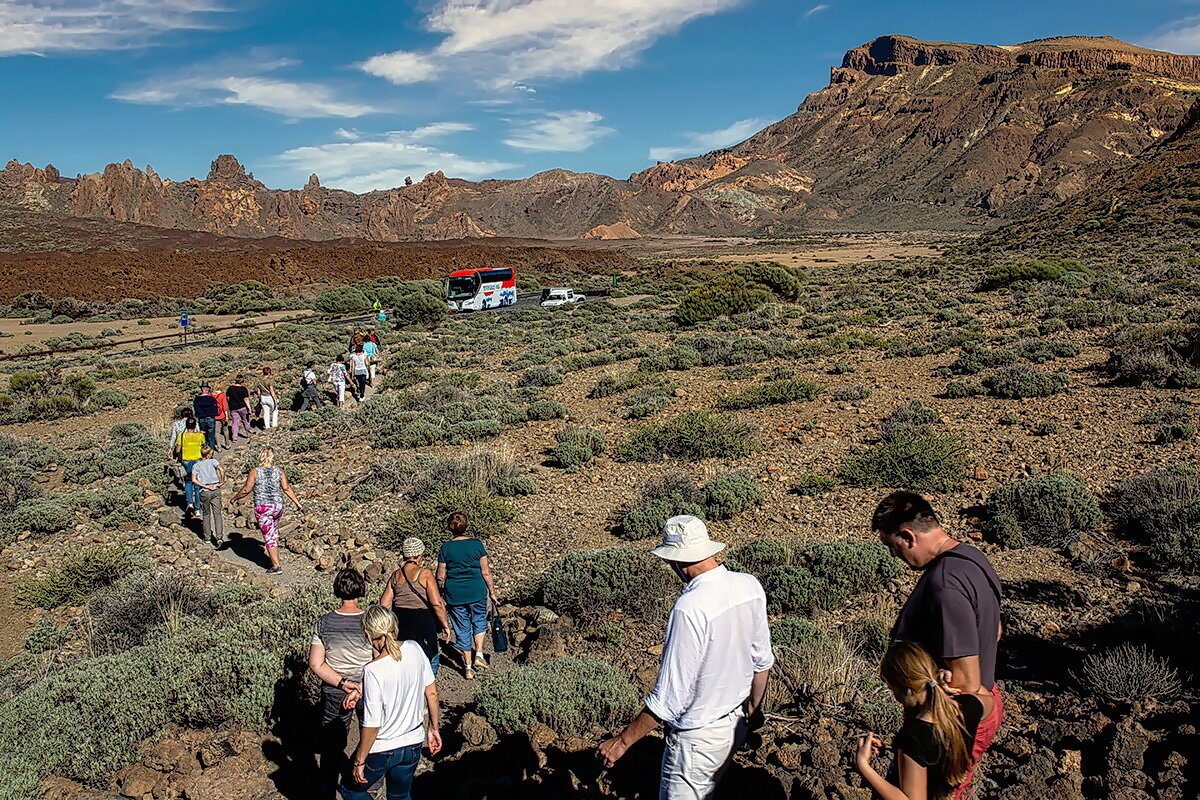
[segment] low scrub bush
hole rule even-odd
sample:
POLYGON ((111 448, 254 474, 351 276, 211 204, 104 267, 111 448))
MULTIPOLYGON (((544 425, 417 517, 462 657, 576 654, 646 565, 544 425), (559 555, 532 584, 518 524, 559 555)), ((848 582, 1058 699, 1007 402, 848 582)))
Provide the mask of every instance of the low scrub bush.
POLYGON ((56 501, 42 498, 36 498, 20 502, 6 515, 0 518, 0 544, 7 544, 26 531, 37 537, 51 536, 67 529, 74 521, 74 515, 71 509, 56 501))
POLYGON ((1062 392, 1070 381, 1066 373, 1043 373, 1023 364, 1019 364, 1002 370, 984 378, 982 384, 989 395, 1000 398, 1019 399, 1051 396, 1062 392))
POLYGON ((761 500, 761 493, 754 481, 743 474, 733 473, 716 477, 703 487, 699 487, 685 473, 673 472, 647 483, 643 488, 641 496, 624 515, 617 533, 623 538, 634 540, 654 539, 660 536, 666 520, 677 515, 689 515, 709 520, 730 518, 750 508, 761 500))
POLYGON ((654 383, 658 383, 661 379, 652 372, 637 371, 616 375, 608 375, 601 377, 589 392, 588 399, 600 399, 618 394, 654 383))
POLYGON ((572 426, 558 432, 555 436, 557 443, 550 451, 551 457, 562 467, 569 470, 577 469, 605 451, 607 447, 607 438, 600 432, 593 429, 572 426))
POLYGON ((753 428, 749 423, 724 414, 696 411, 686 413, 665 422, 647 424, 638 428, 616 448, 615 457, 622 461, 652 461, 664 456, 696 461, 707 458, 740 458, 753 451, 753 428))
POLYGON ((390 517, 377 537, 380 546, 399 552, 404 539, 410 537, 422 538, 430 552, 435 552, 449 537, 446 522, 451 513, 466 512, 469 520, 469 535, 482 539, 503 534, 516 517, 516 509, 511 503, 482 488, 442 488, 416 500, 410 508, 403 509, 390 517))
POLYGON ((836 402, 857 402, 867 399, 871 394, 871 390, 864 384, 859 383, 836 387, 830 391, 830 399, 836 402))
POLYGON ((960 399, 979 396, 985 393, 984 388, 974 383, 963 381, 949 381, 946 386, 944 396, 949 399, 960 399))
POLYGON ((1113 348, 1104 368, 1116 383, 1135 386, 1148 385, 1170 388, 1200 388, 1200 327, 1175 326, 1134 327, 1124 331, 1114 337, 1113 348))
POLYGON ((770 626, 772 645, 776 648, 785 648, 805 652, 825 641, 829 637, 823 630, 814 625, 807 619, 801 616, 789 615, 782 617, 770 626))
POLYGON ((835 478, 827 476, 813 474, 809 474, 801 477, 792 489, 792 493, 805 497, 817 497, 833 491, 838 487, 839 481, 835 478))
POLYGON ((582 625, 594 625, 616 610, 635 617, 651 621, 661 619, 666 613, 672 588, 671 577, 659 559, 645 552, 624 547, 571 551, 552 565, 545 576, 542 589, 547 605, 562 613, 568 614, 582 625))
POLYGON ((1164 659, 1155 654, 1145 646, 1126 643, 1105 651, 1087 655, 1083 660, 1078 678, 1085 691, 1092 696, 1097 696, 1118 704, 1130 704, 1152 700, 1167 700, 1176 696, 1182 687, 1178 672, 1164 659))
POLYGON ((148 562, 144 552, 139 549, 122 546, 94 546, 77 551, 69 552, 62 557, 57 567, 49 571, 44 577, 27 579, 18 586, 17 596, 19 601, 26 605, 49 609, 74 604, 88 597, 93 591, 114 582, 135 570, 146 567, 148 562))
POLYGON ((1005 547, 1037 546, 1055 548, 1066 547, 1078 541, 1081 535, 1096 531, 1103 519, 1097 497, 1077 478, 1067 474, 1051 472, 1022 479, 997 489, 988 500, 989 521, 988 527, 992 535, 1005 547))
POLYGON ((750 573, 761 580, 770 569, 776 566, 790 563, 792 559, 792 550, 779 540, 769 537, 761 537, 730 549, 725 560, 728 567, 733 570, 750 573))
POLYGON ((92 594, 87 602, 92 622, 92 647, 99 653, 117 653, 147 643, 153 634, 177 635, 182 632, 184 618, 211 617, 218 611, 217 603, 209 591, 188 576, 172 573, 155 573, 145 570, 137 570, 92 594))
POLYGON ((1154 470, 1125 480, 1117 486, 1112 508, 1116 521, 1127 531, 1143 540, 1147 545, 1146 556, 1156 568, 1171 572, 1194 573, 1200 570, 1200 468, 1181 464, 1154 470))
POLYGON ((848 458, 841 469, 840 476, 843 481, 851 485, 867 487, 902 488, 928 492, 948 492, 960 487, 967 474, 968 460, 968 447, 959 436, 938 433, 911 436, 881 443, 861 454, 848 458))
POLYGON ((568 416, 568 407, 559 402, 550 400, 536 400, 528 405, 526 409, 526 417, 531 421, 544 421, 554 419, 560 419, 568 416))
POLYGON ((762 494, 756 483, 747 475, 740 473, 731 473, 713 478, 704 487, 704 502, 707 519, 727 519, 742 513, 761 502, 762 494))
POLYGON ((984 288, 999 288, 1008 286, 1019 281, 1052 281, 1060 279, 1068 272, 1086 274, 1086 270, 1077 260, 1054 257, 1047 257, 1017 264, 1000 264, 989 269, 985 277, 984 288))
POLYGON ((609 662, 592 659, 568 657, 544 663, 518 666, 506 671, 486 673, 476 697, 480 714, 503 735, 527 731, 536 723, 544 724, 561 736, 583 737, 593 735, 599 730, 610 731, 635 714, 639 706, 639 696, 627 677, 609 662))
POLYGON ((564 380, 562 373, 549 366, 536 366, 528 369, 521 375, 517 382, 518 386, 546 387, 561 384, 564 380))
POLYGON ((717 407, 728 410, 736 410, 801 401, 809 401, 814 399, 823 391, 823 387, 811 382, 800 380, 784 380, 748 387, 735 394, 718 397, 717 407))
POLYGON ((898 407, 879 423, 882 442, 891 442, 914 436, 928 436, 933 434, 932 424, 939 421, 941 415, 936 410, 925 405, 918 400, 914 400, 906 404, 898 407))

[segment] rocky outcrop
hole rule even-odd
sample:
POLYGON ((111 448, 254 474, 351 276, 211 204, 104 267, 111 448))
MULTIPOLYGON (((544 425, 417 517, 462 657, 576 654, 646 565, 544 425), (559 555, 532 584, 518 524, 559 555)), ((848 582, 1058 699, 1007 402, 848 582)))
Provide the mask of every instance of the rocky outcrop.
POLYGON ((731 147, 694 158, 659 164, 622 180, 598 174, 551 170, 520 180, 462 181, 434 171, 418 183, 360 194, 323 187, 315 175, 299 190, 269 190, 230 155, 218 156, 204 180, 169 181, 124 161, 97 173, 64 180, 56 170, 12 162, 0 174, 0 206, 66 216, 119 221, 232 236, 325 240, 350 237, 382 242, 488 236, 576 238, 622 224, 641 234, 745 234, 815 228, 892 229, 981 227, 1044 209, 1084 191, 1103 172, 1126 163, 1178 128, 1190 104, 1200 96, 1200 57, 1146 50, 1108 37, 1058 37, 1009 46, 925 41, 889 34, 850 50, 832 72, 829 86, 806 97, 796 113, 731 147))

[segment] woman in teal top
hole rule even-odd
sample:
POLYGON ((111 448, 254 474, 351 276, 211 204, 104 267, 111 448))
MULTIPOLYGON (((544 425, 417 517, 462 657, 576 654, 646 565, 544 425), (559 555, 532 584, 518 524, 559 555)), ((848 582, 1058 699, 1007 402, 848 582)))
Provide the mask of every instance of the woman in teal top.
POLYGON ((481 541, 467 534, 468 522, 466 513, 456 512, 447 519, 447 526, 453 537, 443 544, 438 556, 437 579, 442 586, 447 608, 456 639, 455 645, 462 655, 466 679, 474 678, 476 668, 487 668, 483 652, 487 621, 488 601, 495 602, 495 595, 487 553, 481 541))

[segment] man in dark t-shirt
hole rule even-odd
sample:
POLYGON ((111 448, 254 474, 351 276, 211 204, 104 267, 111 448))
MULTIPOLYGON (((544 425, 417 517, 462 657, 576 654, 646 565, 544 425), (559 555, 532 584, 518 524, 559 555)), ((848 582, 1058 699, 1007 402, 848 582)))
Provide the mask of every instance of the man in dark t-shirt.
POLYGON ((872 516, 872 528, 894 556, 922 574, 898 616, 890 638, 895 641, 912 641, 923 645, 950 674, 949 686, 978 697, 985 711, 975 736, 972 767, 963 786, 969 786, 976 762, 991 743, 1003 718, 1003 703, 995 679, 997 651, 1002 628, 1000 618, 1001 582, 984 553, 947 535, 930 503, 913 492, 896 492, 883 499, 872 516))

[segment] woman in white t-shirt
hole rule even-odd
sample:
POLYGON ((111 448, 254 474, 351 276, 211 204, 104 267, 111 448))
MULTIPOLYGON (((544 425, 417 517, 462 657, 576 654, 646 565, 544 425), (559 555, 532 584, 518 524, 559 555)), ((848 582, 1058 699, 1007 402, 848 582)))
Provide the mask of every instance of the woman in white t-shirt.
POLYGON ((412 641, 398 642, 396 618, 391 611, 380 606, 372 606, 364 615, 362 623, 365 635, 371 643, 375 658, 363 668, 363 708, 360 741, 354 756, 352 774, 342 783, 341 794, 344 800, 373 800, 367 790, 382 778, 387 780, 386 800, 408 800, 421 753, 422 744, 427 745, 431 756, 441 751, 439 699, 430 663, 420 645, 412 641), (423 726, 426 708, 430 716, 427 731, 423 726))
POLYGON ((369 371, 372 360, 364 351, 363 345, 359 344, 351 354, 350 361, 356 388, 356 397, 359 402, 365 399, 366 389, 370 375, 369 371))

